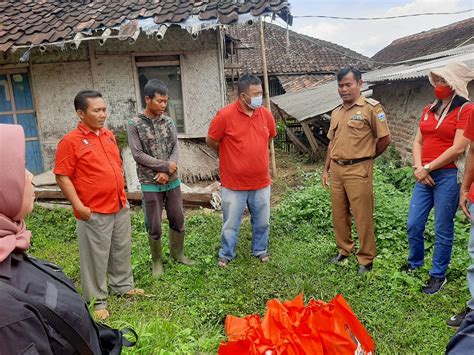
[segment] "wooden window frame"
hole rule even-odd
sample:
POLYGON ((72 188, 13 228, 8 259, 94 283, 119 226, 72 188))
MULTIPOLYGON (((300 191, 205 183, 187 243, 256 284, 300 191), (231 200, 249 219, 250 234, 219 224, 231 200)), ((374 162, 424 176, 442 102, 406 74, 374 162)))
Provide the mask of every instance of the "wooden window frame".
POLYGON ((35 101, 34 97, 32 80, 31 79, 31 74, 28 66, 21 66, 16 68, 0 69, 0 75, 6 75, 8 84, 8 88, 7 89, 11 99, 12 107, 16 109, 16 103, 14 95, 12 82, 10 77, 15 74, 21 74, 26 73, 28 76, 32 98, 32 109, 26 110, 17 110, 0 112, 0 116, 12 115, 13 119, 13 124, 18 124, 17 114, 34 114, 36 126, 37 136, 33 137, 25 137, 25 141, 33 141, 37 140, 41 143, 39 126, 36 113, 35 101))
POLYGON ((146 67, 169 66, 178 66, 181 74, 181 92, 183 104, 183 120, 184 132, 178 134, 178 136, 186 135, 186 110, 187 104, 185 94, 186 80, 182 74, 183 73, 183 69, 182 65, 185 53, 186 52, 180 51, 174 52, 142 52, 132 53, 132 62, 136 101, 137 103, 137 108, 140 112, 144 110, 144 107, 142 107, 142 101, 140 93, 140 88, 138 74, 138 69, 146 67), (179 56, 179 60, 171 61, 156 61, 156 60, 148 62, 137 62, 136 59, 138 57, 165 57, 168 56, 179 56))

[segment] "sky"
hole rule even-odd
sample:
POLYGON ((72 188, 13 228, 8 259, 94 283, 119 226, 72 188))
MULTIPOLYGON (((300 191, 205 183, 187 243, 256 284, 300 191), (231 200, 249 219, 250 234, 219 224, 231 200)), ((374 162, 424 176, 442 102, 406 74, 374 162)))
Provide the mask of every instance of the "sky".
MULTIPOLYGON (((469 18, 474 16, 474 10, 466 13, 455 15, 447 15, 425 16, 399 19, 360 21, 313 18, 294 18, 293 25, 290 29, 308 35, 344 46, 369 57, 388 45, 395 39, 446 25, 469 18)), ((451 12, 474 9, 474 0, 351 0, 289 0, 292 15, 324 15, 346 17, 372 17, 391 16, 427 12, 451 12)), ((282 21, 278 19, 277 24, 284 25, 282 21)))

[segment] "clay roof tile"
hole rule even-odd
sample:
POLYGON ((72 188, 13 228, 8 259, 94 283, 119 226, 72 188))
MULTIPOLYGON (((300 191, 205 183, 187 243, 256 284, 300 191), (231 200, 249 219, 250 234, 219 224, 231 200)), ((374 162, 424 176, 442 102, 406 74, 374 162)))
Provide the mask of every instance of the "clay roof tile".
POLYGON ((259 0, 240 2, 235 2, 216 0, 155 0, 149 1, 145 0, 99 1, 71 1, 63 2, 47 0, 34 0, 36 1, 0 2, 0 23, 4 25, 0 29, 0 43, 5 44, 1 48, 10 48, 13 44, 20 45, 32 42, 38 43, 63 37, 63 33, 78 32, 96 29, 103 26, 108 27, 120 26, 126 20, 152 17, 156 23, 160 24, 165 22, 178 23, 182 22, 194 15, 202 21, 216 18, 223 24, 231 24, 236 22, 241 14, 247 13, 260 14, 267 11, 272 12, 276 9, 288 9, 288 0, 273 0, 269 1, 259 0), (59 33, 53 36, 54 30, 59 33))

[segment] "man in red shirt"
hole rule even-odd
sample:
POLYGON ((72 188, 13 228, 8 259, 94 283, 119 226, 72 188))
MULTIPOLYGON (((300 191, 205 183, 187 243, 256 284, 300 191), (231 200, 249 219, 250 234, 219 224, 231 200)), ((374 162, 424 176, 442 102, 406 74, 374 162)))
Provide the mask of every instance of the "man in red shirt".
POLYGON ((243 213, 246 205, 251 215, 253 255, 265 262, 269 261, 268 248, 270 205, 270 190, 269 155, 268 144, 270 139, 276 136, 276 128, 274 120, 270 112, 262 106, 262 85, 260 79, 252 75, 243 75, 238 81, 238 97, 236 101, 220 110, 211 122, 206 140, 207 144, 219 153, 219 157, 222 192, 223 224, 221 238, 221 247, 219 253, 219 266, 224 267, 236 256, 235 249, 243 213))
POLYGON ((57 148, 54 171, 56 180, 64 195, 72 204, 77 221, 77 233, 79 241, 81 281, 83 296, 87 303, 94 302, 96 316, 101 320, 109 317, 106 300, 108 295, 106 278, 108 274, 110 287, 113 293, 130 295, 143 294, 143 290, 133 288, 133 279, 131 267, 131 235, 130 212, 125 193, 121 159, 114 135, 104 127, 106 116, 106 106, 101 94, 95 91, 80 91, 74 99, 75 109, 80 121, 77 127, 63 137, 57 148))

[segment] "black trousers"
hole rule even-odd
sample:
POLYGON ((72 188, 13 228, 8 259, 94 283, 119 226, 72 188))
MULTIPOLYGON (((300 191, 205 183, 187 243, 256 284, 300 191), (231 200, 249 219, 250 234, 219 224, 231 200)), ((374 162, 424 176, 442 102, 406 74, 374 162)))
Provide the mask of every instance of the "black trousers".
POLYGON ((165 209, 170 228, 178 232, 184 232, 184 213, 180 187, 178 187, 165 192, 143 192, 143 205, 145 216, 145 222, 149 237, 155 240, 160 240, 162 233, 162 221, 163 207, 165 209))

